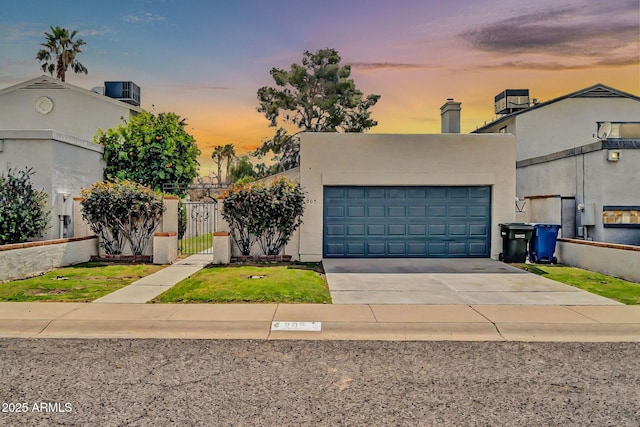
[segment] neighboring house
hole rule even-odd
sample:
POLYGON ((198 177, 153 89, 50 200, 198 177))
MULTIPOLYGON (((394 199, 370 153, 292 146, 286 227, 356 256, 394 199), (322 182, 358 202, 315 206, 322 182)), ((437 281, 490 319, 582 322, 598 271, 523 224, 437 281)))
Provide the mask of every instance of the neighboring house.
POLYGON ((472 133, 478 134, 489 133, 511 133, 517 138, 516 160, 516 196, 529 202, 528 218, 533 222, 552 222, 563 224, 562 237, 580 237, 608 243, 640 244, 640 118, 640 97, 600 84, 595 85, 542 103, 529 103, 528 90, 508 90, 495 97, 496 113, 502 116, 472 133), (546 201, 533 209, 536 200, 546 201))
POLYGON ((109 82, 104 85, 108 93, 113 96, 114 88, 119 100, 103 95, 104 88, 91 91, 45 76, 43 76, 0 90, 0 172, 6 174, 9 168, 16 170, 32 166, 36 174, 32 178, 35 187, 44 190, 49 197, 48 208, 52 210, 50 225, 44 238, 73 237, 72 222, 72 198, 80 195, 80 191, 103 179, 104 162, 102 146, 90 142, 98 128, 105 129, 116 126, 141 111, 139 104, 139 89, 130 82, 109 82), (123 88, 138 89, 135 94, 122 93, 123 88))

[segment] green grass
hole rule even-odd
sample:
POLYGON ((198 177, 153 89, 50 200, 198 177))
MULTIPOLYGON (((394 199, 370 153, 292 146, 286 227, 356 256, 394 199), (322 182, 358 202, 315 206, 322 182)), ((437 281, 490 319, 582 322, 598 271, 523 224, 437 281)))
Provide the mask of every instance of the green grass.
POLYGON ((213 233, 205 234, 204 235, 196 236, 180 240, 178 242, 179 249, 180 253, 189 254, 197 253, 208 249, 212 246, 213 238, 213 233))
POLYGON ((546 265, 514 264, 515 266, 550 279, 576 287, 601 296, 616 300, 628 305, 633 305, 640 304, 640 284, 627 281, 599 273, 581 269, 559 265, 546 265))
POLYGON ((151 302, 168 303, 331 303, 330 293, 323 277, 315 271, 307 269, 303 266, 292 268, 285 266, 240 266, 236 267, 220 266, 214 266, 200 271, 157 297, 151 302), (263 278, 250 278, 250 276, 263 276, 263 278))
POLYGON ((92 262, 55 270, 44 275, 27 279, 8 282, 0 284, 0 301, 15 301, 20 302, 37 301, 89 302, 122 288, 141 278, 164 268, 163 266, 144 264, 115 264, 92 262))

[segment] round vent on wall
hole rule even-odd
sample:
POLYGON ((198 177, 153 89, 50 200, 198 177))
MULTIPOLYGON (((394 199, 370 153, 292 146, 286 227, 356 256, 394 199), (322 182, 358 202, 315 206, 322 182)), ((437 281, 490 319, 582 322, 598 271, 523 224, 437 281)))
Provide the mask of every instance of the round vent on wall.
POLYGON ((46 96, 42 96, 37 99, 35 106, 36 110, 41 114, 45 115, 49 113, 53 110, 54 105, 52 99, 46 96))

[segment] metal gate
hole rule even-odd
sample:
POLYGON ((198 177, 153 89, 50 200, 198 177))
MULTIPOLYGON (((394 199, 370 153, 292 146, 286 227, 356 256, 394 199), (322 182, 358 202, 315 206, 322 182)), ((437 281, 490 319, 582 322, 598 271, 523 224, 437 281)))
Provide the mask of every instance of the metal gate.
POLYGON ((178 247, 179 253, 184 255, 201 253, 208 254, 213 254, 213 234, 216 229, 217 207, 217 202, 212 201, 210 202, 182 202, 179 204, 178 215, 179 233, 178 247))

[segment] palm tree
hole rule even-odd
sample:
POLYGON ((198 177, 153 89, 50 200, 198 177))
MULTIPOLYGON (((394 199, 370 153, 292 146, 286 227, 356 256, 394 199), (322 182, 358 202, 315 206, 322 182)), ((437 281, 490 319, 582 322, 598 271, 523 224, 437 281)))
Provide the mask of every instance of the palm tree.
POLYGON ((224 152, 224 147, 222 146, 216 146, 213 151, 212 154, 212 160, 213 158, 216 163, 217 167, 217 179, 219 184, 223 183, 222 182, 221 176, 222 170, 222 163, 226 156, 224 152))
POLYGON ((226 178, 227 182, 230 182, 230 170, 233 162, 237 157, 235 152, 235 148, 233 144, 226 144, 222 150, 223 155, 226 161, 226 178))
POLYGON ((46 42, 40 45, 44 48, 39 50, 36 56, 37 60, 44 62, 41 68, 52 76, 56 72, 56 78, 65 81, 65 74, 69 67, 76 73, 88 73, 87 68, 76 60, 76 55, 81 52, 80 46, 86 44, 82 39, 72 40, 78 32, 74 30, 70 34, 67 29, 62 28, 56 27, 50 27, 51 33, 45 32, 46 42))

